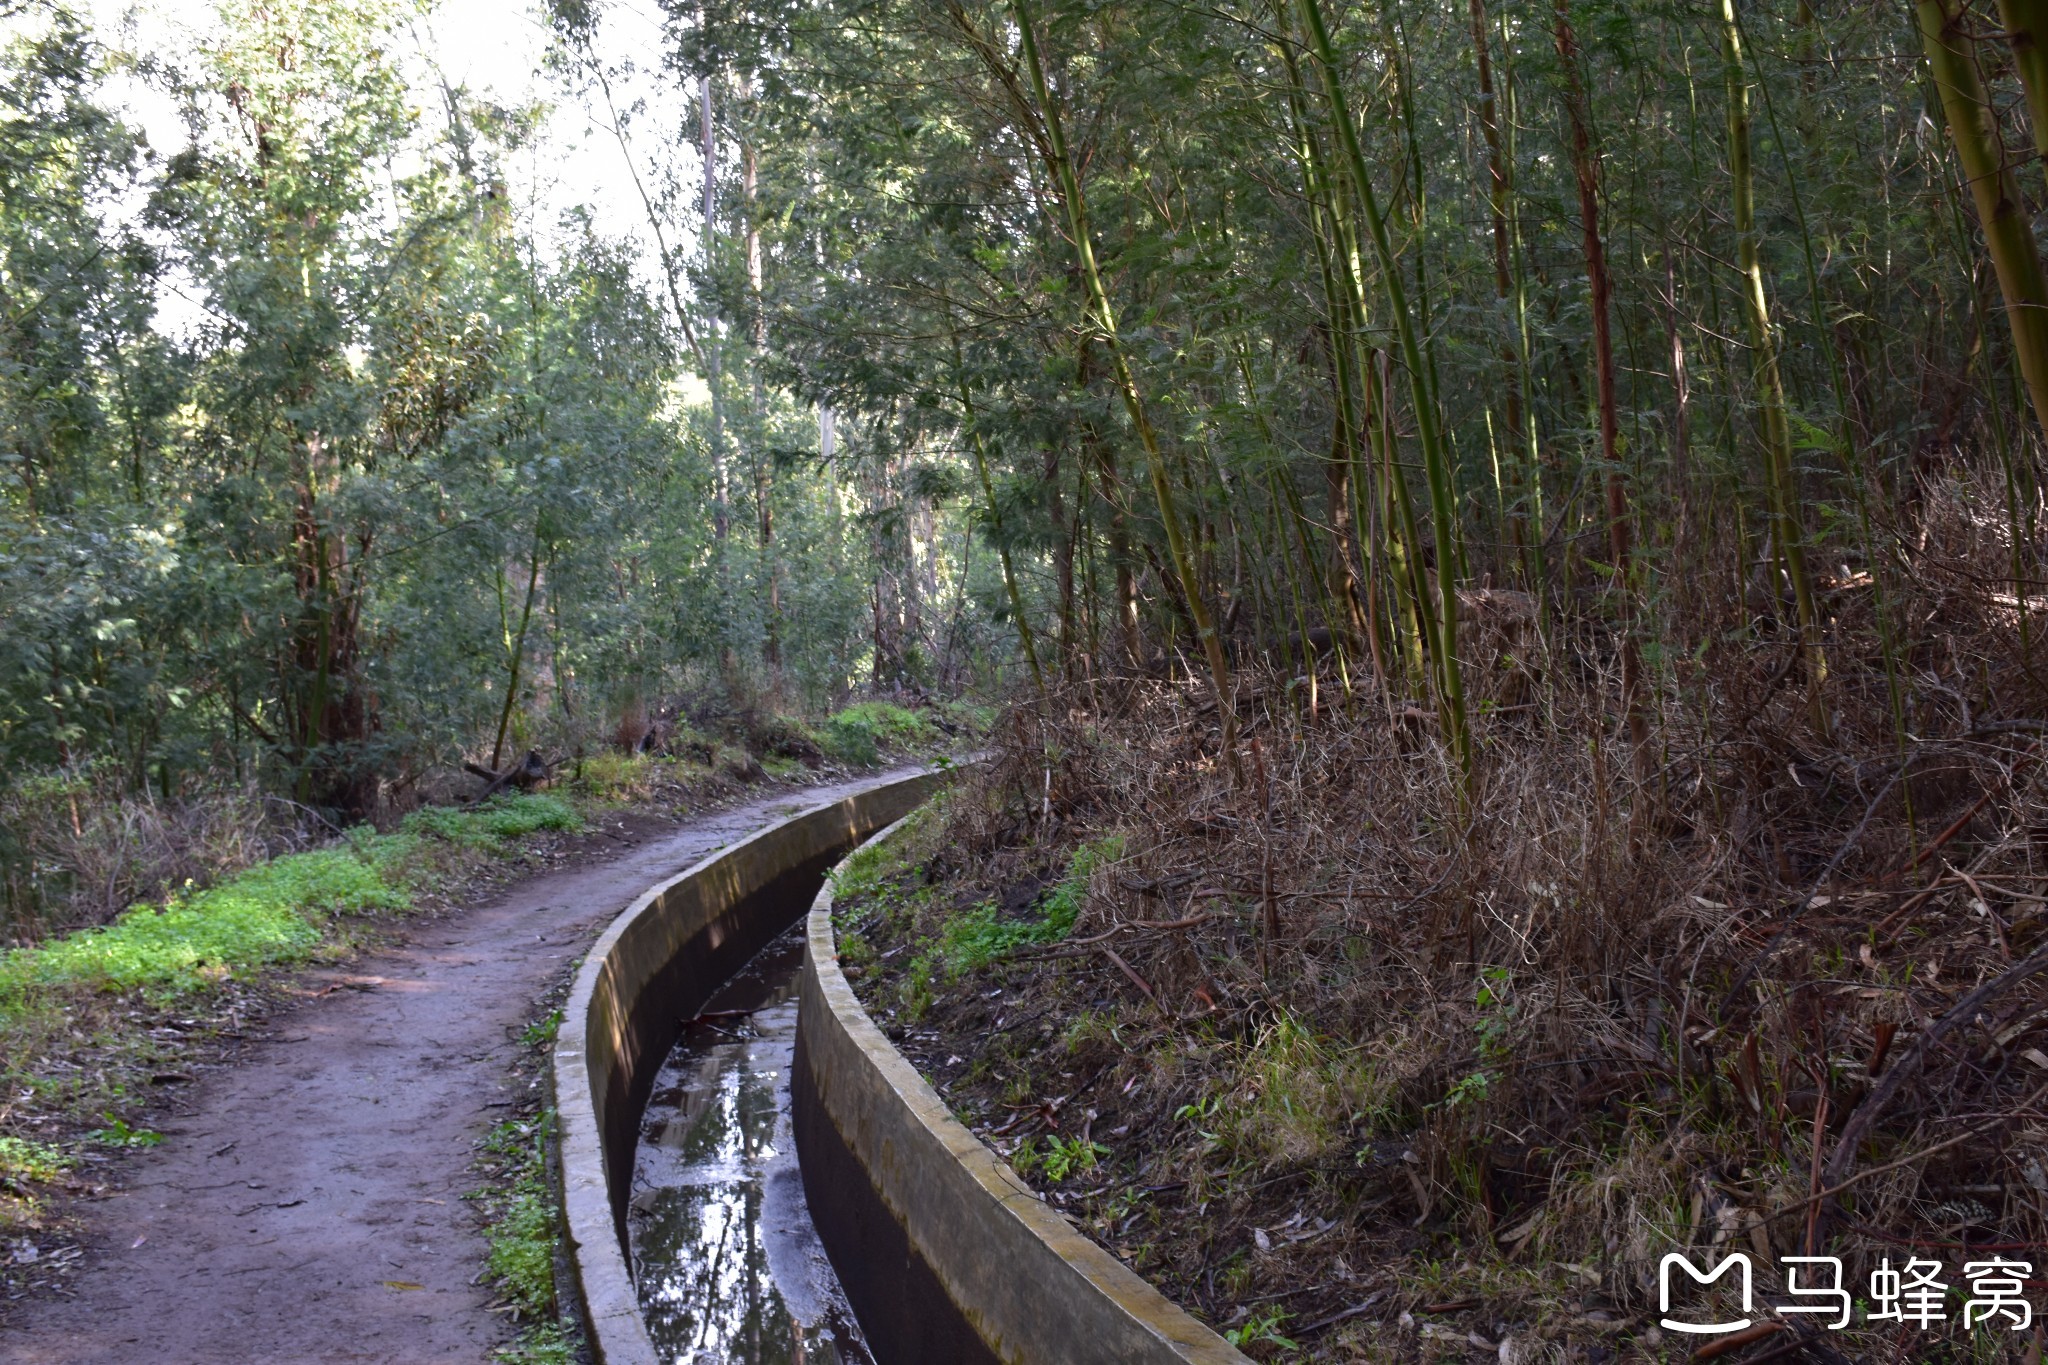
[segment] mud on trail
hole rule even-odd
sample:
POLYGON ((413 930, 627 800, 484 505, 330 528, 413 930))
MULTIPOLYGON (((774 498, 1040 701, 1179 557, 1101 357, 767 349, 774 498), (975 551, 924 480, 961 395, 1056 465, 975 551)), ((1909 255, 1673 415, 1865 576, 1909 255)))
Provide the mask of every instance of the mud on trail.
POLYGON ((402 944, 351 965, 343 988, 271 1017, 271 1034, 195 1085, 182 1114, 161 1122, 164 1144, 129 1164, 126 1189, 78 1211, 90 1227, 88 1261, 61 1296, 15 1302, 0 1323, 0 1361, 33 1365, 208 1362, 486 1362, 511 1331, 477 1280, 487 1250, 466 1193, 475 1188, 474 1143, 513 1107, 513 1063, 535 1002, 612 917, 648 886, 795 811, 876 781, 868 778, 772 794, 733 808, 641 832, 638 844, 608 859, 540 874, 499 890, 480 904, 413 927, 402 944))

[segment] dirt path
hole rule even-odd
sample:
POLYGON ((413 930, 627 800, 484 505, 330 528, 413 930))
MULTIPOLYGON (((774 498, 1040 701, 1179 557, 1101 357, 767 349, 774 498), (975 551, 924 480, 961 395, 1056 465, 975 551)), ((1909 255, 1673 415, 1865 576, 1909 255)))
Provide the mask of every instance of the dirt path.
POLYGON ((421 926, 405 947, 354 964, 348 979, 373 986, 339 991, 274 1019, 274 1036, 196 1086, 186 1117, 162 1125, 164 1144, 133 1165, 130 1188, 90 1209, 93 1248, 68 1297, 18 1304, 0 1333, 0 1360, 41 1365, 208 1362, 485 1362, 509 1334, 487 1291, 473 1285, 486 1251, 463 1194, 474 1188, 473 1143, 508 1111, 510 1065, 535 1001, 608 920, 650 884, 795 810, 876 781, 866 780, 777 794, 655 834, 616 857, 526 879, 481 905, 421 926))

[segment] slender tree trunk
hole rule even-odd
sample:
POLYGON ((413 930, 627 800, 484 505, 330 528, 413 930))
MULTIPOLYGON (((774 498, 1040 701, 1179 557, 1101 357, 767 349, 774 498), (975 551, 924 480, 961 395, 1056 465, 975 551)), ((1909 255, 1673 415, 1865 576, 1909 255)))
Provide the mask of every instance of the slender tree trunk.
POLYGON ((1611 328, 1612 286, 1600 224, 1599 171, 1591 134, 1589 105, 1580 73, 1578 48, 1570 14, 1570 0, 1554 0, 1555 40, 1563 71, 1581 223, 1582 248, 1589 278, 1596 385, 1609 545, 1620 617, 1623 710, 1638 771, 1648 762, 1648 731, 1642 711, 1640 657, 1635 631, 1632 517, 1625 473, 1619 451, 1617 378, 1611 328))
POLYGON ((1300 0, 1330 111, 1367 223, 1408 380, 1412 407, 1429 487, 1437 561, 1435 643, 1437 692, 1445 736, 1469 786, 1474 757, 1466 715, 1461 663, 1457 655, 1458 634, 1456 493, 1449 451, 1441 432, 1428 361, 1402 286, 1399 265, 1372 184, 1356 124, 1345 95, 1335 50, 1318 0, 1300 0))
POLYGON ((746 229, 745 251, 750 305, 750 378, 752 402, 750 451, 764 604, 762 657, 771 689, 779 686, 781 670, 781 568, 776 549, 773 498, 773 472, 768 449, 766 388, 761 369, 767 346, 766 313, 763 286, 763 263, 757 204, 757 153, 751 139, 742 144, 746 229))
POLYGON ((537 517, 531 555, 529 577, 517 630, 506 638, 507 664, 506 692, 501 708, 490 764, 493 770, 499 769, 511 716, 515 706, 524 658, 525 644, 535 603, 543 556, 539 521, 537 517))
POLYGON ((665 286, 675 320, 687 346, 702 372, 708 364, 706 353, 697 336, 682 298, 681 285, 682 266, 677 254, 670 249, 663 221, 645 185, 623 121, 619 114, 603 64, 585 42, 584 48, 585 63, 597 82, 605 105, 610 130, 619 147, 654 239, 663 269, 665 286))
MULTIPOLYGON (((1276 46, 1289 75, 1288 100, 1294 136, 1294 153, 1309 204, 1309 224, 1323 288, 1333 401, 1332 447, 1328 471, 1331 543, 1319 581, 1324 599, 1324 616, 1333 630, 1340 618, 1348 623, 1353 638, 1366 637, 1379 690, 1386 697, 1389 674, 1372 579, 1380 552, 1372 537, 1376 519, 1361 515, 1369 497, 1360 485, 1371 483, 1362 453, 1368 443, 1363 410, 1368 384, 1361 380, 1360 298, 1349 265, 1325 160, 1307 112, 1308 99, 1291 40, 1283 36, 1276 46)), ((1306 541, 1305 519, 1291 480, 1285 486, 1297 526, 1306 541)), ((1249 355, 1240 349, 1249 402, 1251 369, 1249 355)), ((1349 672, 1340 649, 1339 658, 1348 694, 1349 672)), ((1281 26, 1288 23, 1284 3, 1277 14, 1281 26)), ((1314 657, 1307 662, 1313 680, 1314 657)))
MULTIPOLYGON (((1354 430, 1351 447, 1366 476, 1351 479, 1365 570, 1364 614, 1374 633, 1371 643, 1384 698, 1391 668, 1398 665, 1411 682, 1422 680, 1436 667, 1437 631, 1417 541, 1410 491, 1395 459, 1391 417, 1385 410, 1387 386, 1378 375, 1383 354, 1370 345, 1363 262, 1353 212, 1341 177, 1331 173, 1305 116, 1307 96, 1290 39, 1276 44, 1289 76, 1289 95, 1300 130, 1300 157, 1311 207, 1310 228, 1323 230, 1318 257, 1334 267, 1336 293, 1327 279, 1325 289, 1332 335, 1341 341, 1342 353, 1333 364, 1355 384, 1355 404, 1343 417, 1354 430), (1393 597, 1385 616, 1394 626, 1393 659, 1384 659, 1376 627, 1382 616, 1379 594, 1384 583, 1393 597)), ((1354 390, 1340 377, 1337 395, 1341 413, 1354 390)), ((1282 26, 1288 22, 1284 4, 1276 14, 1282 26)))
MULTIPOLYGON (((712 428, 710 441, 714 472, 714 531, 722 561, 724 544, 729 531, 730 507, 730 477, 724 437, 723 405, 721 395, 721 362, 716 320, 710 324, 706 347, 706 377, 709 390, 712 428)), ((712 77, 707 73, 700 82, 701 150, 703 165, 702 225, 704 267, 708 272, 715 267, 716 217, 716 136, 712 77)))
POLYGON ((1999 13, 2027 101, 2036 150, 2044 176, 2048 176, 2048 0, 1998 0, 1999 13))
POLYGON ((1042 698, 1046 690, 1046 682, 1021 592, 1013 566, 1007 535, 995 491, 972 397, 962 365, 956 336, 954 343, 957 385, 963 413, 963 425, 985 500, 990 537, 997 549, 1006 593, 1018 633, 1020 645, 1037 690, 1042 698))
MULTIPOLYGON (((1502 313, 1503 339, 1500 350, 1506 384, 1504 407, 1509 440, 1518 440, 1524 428, 1522 362, 1509 314, 1515 290, 1508 211, 1511 182, 1503 151, 1499 105, 1494 85, 1488 39, 1485 0, 1470 0, 1472 38, 1477 70, 1480 126, 1488 153, 1486 196, 1492 225, 1496 294, 1502 313)), ((1518 557, 1526 560, 1529 540, 1526 487, 1519 461, 1510 460, 1509 467, 1516 470, 1506 519, 1509 543, 1518 557)))
MULTIPOLYGON (((737 686, 738 669, 728 624, 732 594, 729 545, 731 497, 731 478, 722 390, 722 352, 718 319, 708 319, 703 344, 710 413, 709 443, 713 476, 712 518, 713 540, 712 553, 718 605, 720 669, 729 687, 737 686)), ((700 81, 700 125, 703 168, 702 222, 703 267, 708 273, 716 269, 716 184, 717 146, 712 73, 707 71, 700 81)))

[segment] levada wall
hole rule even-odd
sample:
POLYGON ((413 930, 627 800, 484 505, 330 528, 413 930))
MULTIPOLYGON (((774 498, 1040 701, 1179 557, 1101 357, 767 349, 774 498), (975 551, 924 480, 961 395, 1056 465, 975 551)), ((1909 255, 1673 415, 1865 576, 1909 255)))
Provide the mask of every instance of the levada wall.
POLYGON ((1056 1213, 966 1129, 864 1012, 838 966, 828 883, 812 905, 802 977, 792 1095, 795 1140, 811 1215, 877 1360, 887 1365, 987 1362, 1022 1365, 1250 1365, 1246 1357, 1172 1303, 1056 1213))
POLYGON ((851 796, 813 807, 717 854, 642 895, 613 922, 587 955, 565 1008, 553 1056, 553 1078, 560 1131, 560 1194, 570 1267, 593 1353, 601 1365, 653 1365, 657 1358, 642 1321, 629 1267, 624 1218, 631 1180, 638 1122, 655 1075, 685 1020, 735 971, 804 912, 831 866, 871 833, 905 816, 943 780, 938 772, 881 781, 851 796))

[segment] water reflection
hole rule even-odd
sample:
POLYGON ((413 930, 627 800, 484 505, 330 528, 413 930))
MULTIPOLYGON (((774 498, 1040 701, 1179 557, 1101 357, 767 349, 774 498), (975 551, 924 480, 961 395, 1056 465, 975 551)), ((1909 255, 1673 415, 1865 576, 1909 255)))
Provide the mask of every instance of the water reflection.
POLYGON ((628 1221, 642 1312, 659 1354, 676 1365, 873 1365, 810 1221, 791 1138, 789 1080, 796 1021, 795 979, 803 944, 800 926, 770 945, 712 1000, 665 1061, 643 1119, 628 1221))

